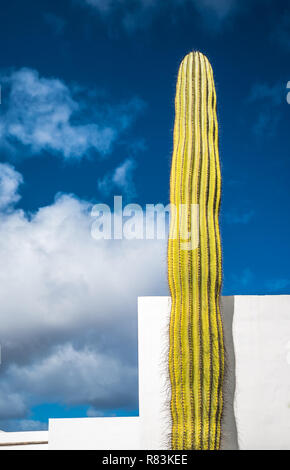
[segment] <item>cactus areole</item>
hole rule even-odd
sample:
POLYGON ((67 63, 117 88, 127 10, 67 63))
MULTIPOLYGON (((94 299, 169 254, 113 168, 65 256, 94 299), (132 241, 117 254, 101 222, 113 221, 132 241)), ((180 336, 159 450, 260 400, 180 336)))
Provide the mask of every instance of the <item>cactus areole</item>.
POLYGON ((220 294, 222 278, 220 233, 218 220, 221 194, 221 180, 218 145, 218 128, 216 110, 216 95, 211 65, 205 56, 198 52, 191 52, 182 61, 178 75, 175 104, 174 147, 173 152, 170 185, 170 200, 172 207, 168 248, 168 277, 172 300, 169 340, 169 367, 171 386, 171 411, 172 421, 171 444, 172 449, 214 450, 220 448, 221 436, 221 421, 223 405, 224 351, 223 328, 220 307, 220 294), (198 217, 191 207, 198 207, 198 217), (190 236, 192 244, 188 246, 187 242, 190 236), (182 215, 185 206, 187 216, 182 215))

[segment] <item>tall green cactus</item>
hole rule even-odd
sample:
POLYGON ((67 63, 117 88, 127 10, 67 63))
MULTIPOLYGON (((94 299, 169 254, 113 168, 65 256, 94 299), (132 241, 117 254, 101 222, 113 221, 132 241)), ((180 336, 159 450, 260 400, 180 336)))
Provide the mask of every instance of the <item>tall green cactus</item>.
POLYGON ((222 277, 221 266, 221 249, 218 219, 221 193, 221 181, 218 146, 218 129, 216 111, 216 96, 212 69, 206 57, 198 52, 192 52, 185 57, 181 63, 178 76, 175 105, 174 147, 172 161, 170 188, 170 199, 176 210, 172 211, 168 247, 168 275, 172 301, 170 322, 169 363, 172 396, 171 401, 172 427, 172 448, 203 450, 220 448, 221 434, 221 418, 223 407, 224 347, 222 320, 219 303, 222 277), (195 239, 199 241, 197 248, 187 249, 183 247, 187 232, 195 235, 195 239), (182 216, 182 207, 195 207, 190 205, 199 205, 199 218, 193 218, 191 210, 187 210, 187 217, 182 216), (194 228, 195 220, 199 221, 194 228))

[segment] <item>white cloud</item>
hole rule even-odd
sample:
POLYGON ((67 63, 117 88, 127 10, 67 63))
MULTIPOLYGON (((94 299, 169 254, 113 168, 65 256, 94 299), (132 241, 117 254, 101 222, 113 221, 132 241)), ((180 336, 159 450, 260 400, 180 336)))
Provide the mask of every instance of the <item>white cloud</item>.
POLYGON ((136 163, 134 159, 128 158, 112 172, 107 174, 102 178, 98 180, 98 189, 105 195, 109 195, 114 189, 118 189, 128 197, 132 197, 136 195, 135 185, 133 179, 133 173, 136 167, 136 163))
POLYGON ((131 125, 136 116, 143 107, 143 102, 135 97, 124 104, 114 106, 98 102, 94 97, 94 91, 87 91, 78 86, 69 86, 60 79, 40 77, 37 71, 29 68, 24 68, 3 77, 4 89, 3 93, 7 94, 7 105, 3 104, 0 111, 1 133, 2 144, 6 145, 10 152, 17 152, 19 156, 28 156, 38 154, 44 151, 60 154, 64 159, 75 158, 81 159, 91 151, 104 155, 109 154, 119 135, 131 125))
POLYGON ((71 405, 85 403, 96 404, 100 407, 127 406, 136 404, 136 368, 134 362, 128 364, 116 355, 111 355, 107 352, 98 351, 98 344, 89 347, 83 346, 79 349, 71 344, 67 343, 55 346, 51 352, 45 357, 40 359, 36 358, 33 364, 23 365, 12 364, 3 375, 4 382, 11 385, 25 396, 29 396, 32 391, 36 400, 40 398, 46 402, 59 402, 71 405))
MULTIPOLYGON (((27 420, 30 407, 46 402, 90 406, 97 410, 136 407, 137 395, 137 296, 142 295, 167 295, 166 259, 166 241, 112 240, 96 241, 91 236, 90 204, 71 195, 58 195, 54 203, 40 209, 34 214, 29 216, 22 210, 12 210, 0 213, 0 265, 6 268, 0 269, 0 332, 2 351, 0 394, 0 428, 20 426, 14 419, 27 420)), ((17 195, 17 184, 13 193, 17 195)), ((17 172, 15 178, 21 180, 17 172)), ((11 200, 15 199, 11 191, 11 200)))
POLYGON ((0 420, 3 420, 24 417, 29 410, 24 402, 23 396, 21 396, 21 391, 13 392, 10 388, 8 384, 4 382, 1 386, 0 391, 0 420))
POLYGON ((14 170, 14 168, 8 164, 0 163, 0 211, 2 210, 8 209, 20 199, 20 195, 18 193, 18 186, 22 183, 23 179, 21 174, 14 170))

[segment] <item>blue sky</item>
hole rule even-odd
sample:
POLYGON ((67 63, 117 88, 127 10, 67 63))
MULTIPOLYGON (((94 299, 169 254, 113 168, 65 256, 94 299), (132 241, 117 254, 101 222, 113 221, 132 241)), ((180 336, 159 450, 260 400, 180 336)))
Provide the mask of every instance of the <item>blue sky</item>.
POLYGON ((138 295, 166 295, 166 247, 155 241, 93 245, 89 237, 89 209, 94 202, 113 204, 113 194, 121 194, 126 202, 168 204, 175 84, 179 63, 190 50, 199 50, 207 55, 213 67, 217 91, 223 190, 220 222, 223 248, 223 294, 290 294, 289 257, 290 253, 289 136, 290 106, 287 102, 290 46, 290 9, 286 1, 263 0, 168 0, 98 0, 28 1, 12 0, 1 7, 0 60, 1 103, 0 108, 0 157, 1 265, 6 267, 1 276, 2 332, 3 384, 0 388, 0 429, 36 429, 45 427, 48 417, 137 413, 136 299, 138 295), (114 379, 109 375, 95 387, 103 370, 118 370, 114 379), (70 380, 64 385, 61 378, 72 362, 70 380), (90 380, 83 372, 92 368, 97 371, 90 380), (85 385, 81 394, 74 384, 81 379, 85 385), (131 271, 118 285, 125 268, 131 271))

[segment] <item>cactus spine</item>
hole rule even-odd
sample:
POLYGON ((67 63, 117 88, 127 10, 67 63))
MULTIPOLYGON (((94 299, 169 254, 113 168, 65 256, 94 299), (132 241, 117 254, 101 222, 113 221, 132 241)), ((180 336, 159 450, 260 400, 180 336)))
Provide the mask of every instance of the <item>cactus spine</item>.
POLYGON ((221 418, 223 406, 224 348, 222 321, 219 302, 222 277, 221 266, 221 249, 218 219, 221 193, 221 181, 218 146, 218 128, 216 110, 216 96, 212 69, 206 57, 198 52, 192 52, 183 59, 179 70, 176 93, 175 106, 174 146, 170 182, 170 202, 176 209, 172 212, 168 245, 168 275, 172 301, 170 324, 169 355, 169 368, 172 394, 171 399, 172 430, 171 443, 173 449, 188 449, 203 450, 220 448, 221 434, 221 418), (189 250, 182 249, 185 228, 190 233, 194 232, 194 222, 189 209, 187 218, 181 217, 182 205, 199 204, 199 216, 197 228, 199 243, 197 248, 189 250))

